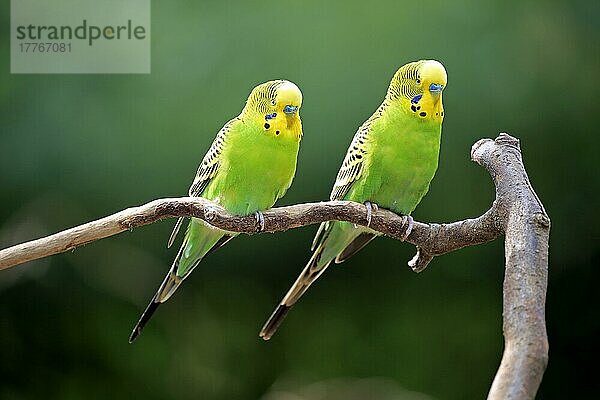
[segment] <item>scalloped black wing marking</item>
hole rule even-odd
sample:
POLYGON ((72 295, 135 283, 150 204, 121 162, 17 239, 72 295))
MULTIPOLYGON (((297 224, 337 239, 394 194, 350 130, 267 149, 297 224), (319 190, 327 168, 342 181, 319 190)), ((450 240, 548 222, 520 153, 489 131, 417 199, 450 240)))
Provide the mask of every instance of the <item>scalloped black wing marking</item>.
MULTIPOLYGON (((338 173, 330 196, 330 200, 343 200, 350 189, 361 176, 363 171, 365 158, 368 156, 368 140, 372 125, 383 113, 387 105, 385 101, 374 114, 358 129, 347 151, 346 155, 338 173)), ((325 222, 320 225, 311 246, 311 251, 313 251, 327 238, 329 230, 331 227, 331 222, 325 222)), ((360 250, 359 247, 356 251, 360 250)))
POLYGON ((341 167, 337 175, 336 180, 330 195, 330 200, 342 200, 351 188, 355 181, 359 179, 363 170, 363 162, 367 153, 366 145, 371 124, 371 119, 361 126, 355 135, 348 149, 341 167))
MULTIPOLYGON (((354 183, 360 178, 363 168, 363 164, 367 151, 367 140, 371 125, 374 119, 380 115, 377 111, 373 116, 362 125, 357 131, 348 149, 342 164, 338 173, 330 196, 330 200, 343 200, 345 196, 354 183)), ((319 244, 323 242, 328 235, 331 225, 330 221, 321 223, 311 245, 311 251, 315 250, 319 244)))
MULTIPOLYGON (((200 197, 212 179, 217 173, 220 165, 221 155, 227 135, 235 124, 242 119, 239 116, 226 123, 218 133, 210 148, 204 157, 197 171, 195 178, 188 191, 189 196, 194 197, 200 197)), ((168 247, 171 247, 182 225, 184 217, 180 217, 177 221, 168 241, 168 247)))

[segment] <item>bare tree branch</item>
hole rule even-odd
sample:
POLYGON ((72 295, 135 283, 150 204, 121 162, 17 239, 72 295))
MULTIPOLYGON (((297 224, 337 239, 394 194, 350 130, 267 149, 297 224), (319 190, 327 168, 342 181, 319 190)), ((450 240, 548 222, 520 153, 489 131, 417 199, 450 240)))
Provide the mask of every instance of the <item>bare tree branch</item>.
MULTIPOLYGON (((41 258, 71 250, 83 245, 167 218, 184 216, 200 218, 219 228, 229 231, 250 234, 260 233, 257 221, 254 216, 234 216, 214 202, 198 197, 176 198, 158 199, 138 207, 133 207, 100 219, 42 238, 14 246, 0 251, 0 270, 41 258)), ((426 224, 415 221, 413 229, 406 241, 418 246, 427 258, 421 257, 415 265, 415 270, 422 270, 434 256, 443 254, 466 246, 478 244, 493 240, 502 233, 488 212, 481 217, 449 224, 426 224)), ((348 201, 331 201, 327 202, 310 203, 274 208, 264 212, 265 228, 264 232, 278 232, 331 220, 345 221, 365 226, 367 225, 367 213, 364 205, 348 201)), ((380 209, 372 217, 370 227, 392 238, 401 239, 407 227, 402 217, 388 210, 380 209)))
POLYGON ((548 342, 545 323, 545 303, 547 284, 548 248, 550 220, 540 200, 532 187, 524 167, 518 140, 506 134, 501 134, 496 140, 481 140, 472 147, 472 158, 490 172, 496 187, 496 198, 494 206, 502 223, 506 237, 505 242, 505 275, 503 297, 503 328, 505 340, 505 348, 501 364, 491 388, 488 399, 534 399, 542 379, 548 360, 548 342))
MULTIPOLYGON (((500 134, 496 140, 482 139, 471 148, 471 159, 489 170, 496 188, 496 198, 489 210, 479 217, 447 224, 428 224, 416 222, 406 241, 417 246, 417 254, 408 264, 417 272, 423 271, 434 257, 468 246, 489 242, 504 233, 506 259, 504 289, 504 323, 505 349, 501 364, 488 396, 489 400, 512 399, 534 399, 548 361, 548 347, 544 311, 547 282, 547 263, 550 220, 530 183, 523 164, 518 140, 506 134, 500 134)), ((221 229, 248 234, 258 233, 259 227, 254 216, 235 216, 216 204, 203 198, 182 197, 157 200, 42 238, 14 246, 0 251, 0 270, 41 258, 71 250, 88 243, 164 219, 183 216, 200 218, 221 229)), ((265 232, 278 232, 331 220, 347 221, 359 225, 367 226, 367 214, 364 205, 347 201, 330 201, 274 208, 264 212, 265 232)), ((370 228, 400 241, 407 228, 402 217, 390 211, 381 209, 371 217, 370 228)))

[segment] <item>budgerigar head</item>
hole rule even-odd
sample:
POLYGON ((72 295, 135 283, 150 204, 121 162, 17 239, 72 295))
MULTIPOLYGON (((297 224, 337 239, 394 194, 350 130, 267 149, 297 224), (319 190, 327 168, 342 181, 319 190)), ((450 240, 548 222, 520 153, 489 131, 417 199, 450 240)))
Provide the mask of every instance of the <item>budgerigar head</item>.
POLYGON ((249 112, 263 114, 280 112, 290 116, 298 113, 302 103, 302 94, 299 88, 292 82, 285 80, 275 80, 266 82, 255 87, 250 94, 246 102, 245 110, 249 112))
POLYGON ((442 100, 442 93, 447 84, 447 74, 445 68, 440 62, 433 60, 419 60, 421 61, 412 62, 400 67, 392 79, 386 98, 391 101, 399 100, 402 107, 409 113, 420 119, 439 121, 443 120, 444 112, 442 100))
POLYGON ((247 100, 246 105, 242 113, 256 119, 263 124, 265 130, 273 133, 277 136, 291 130, 294 136, 301 135, 301 123, 299 113, 302 103, 302 94, 298 86, 291 82, 286 80, 275 80, 266 82, 255 87, 250 94, 247 100))

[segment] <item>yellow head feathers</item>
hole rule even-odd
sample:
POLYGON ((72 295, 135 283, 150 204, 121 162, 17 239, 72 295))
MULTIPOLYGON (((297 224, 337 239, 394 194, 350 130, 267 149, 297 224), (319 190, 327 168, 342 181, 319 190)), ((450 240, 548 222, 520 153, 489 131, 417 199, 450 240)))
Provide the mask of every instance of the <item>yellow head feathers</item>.
POLYGON ((442 85, 442 90, 447 84, 447 74, 445 69, 443 65, 439 62, 435 60, 426 60, 422 62, 419 71, 419 73, 423 82, 423 86, 428 87, 432 84, 442 85))
POLYGON ((299 140, 302 136, 302 127, 299 112, 302 102, 302 94, 299 88, 292 82, 285 80, 276 80, 264 83, 255 87, 250 94, 241 115, 245 118, 248 118, 263 126, 264 132, 280 139, 286 139, 299 140))
POLYGON ((398 69, 391 81, 386 98, 389 101, 400 100, 401 105, 406 111, 415 115, 416 117, 429 120, 431 119, 442 121, 444 114, 442 100, 442 93, 447 84, 447 74, 445 68, 440 62, 433 60, 422 60, 409 63, 398 69))
POLYGON ((302 94, 299 88, 292 82, 285 80, 275 80, 266 82, 255 87, 250 94, 247 100, 243 112, 250 113, 255 113, 264 115, 275 112, 288 113, 295 112, 297 113, 302 103, 302 94))

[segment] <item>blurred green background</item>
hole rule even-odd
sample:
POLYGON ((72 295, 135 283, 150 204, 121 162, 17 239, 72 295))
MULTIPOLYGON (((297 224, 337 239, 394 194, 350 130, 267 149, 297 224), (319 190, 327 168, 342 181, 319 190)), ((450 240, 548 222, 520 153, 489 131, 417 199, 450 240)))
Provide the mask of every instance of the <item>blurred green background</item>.
MULTIPOLYGON (((9 1, 0 5, 0 168, 0 248, 41 236, 156 198, 185 194, 199 161, 223 123, 238 113, 253 85, 282 77, 298 83, 304 94, 304 133, 295 183, 279 205, 326 199, 353 132, 379 105, 393 72, 403 63, 430 57, 444 62, 449 76, 440 166, 429 193, 414 214, 416 220, 445 222, 479 215, 490 206, 495 191, 487 173, 468 159, 473 142, 506 131, 520 138, 528 174, 552 219, 547 319, 551 357, 538 399, 590 398, 598 391, 591 367, 595 355, 591 348, 599 333, 596 290, 599 260, 597 96, 600 76, 599 25, 600 1, 437 1, 387 2, 202 1, 152 2, 152 73, 148 75, 9 75, 9 1)), ((406 265, 415 249, 390 239, 378 239, 344 265, 330 269, 290 315, 271 342, 260 341, 257 332, 307 260, 315 226, 272 235, 243 236, 208 258, 170 302, 162 307, 134 346, 127 343, 128 334, 176 254, 165 245, 174 221, 165 221, 0 273, 0 398, 5 399, 330 399, 479 399, 487 394, 503 349, 502 320, 503 240, 466 249, 436 259, 427 271, 416 276, 406 265)))

